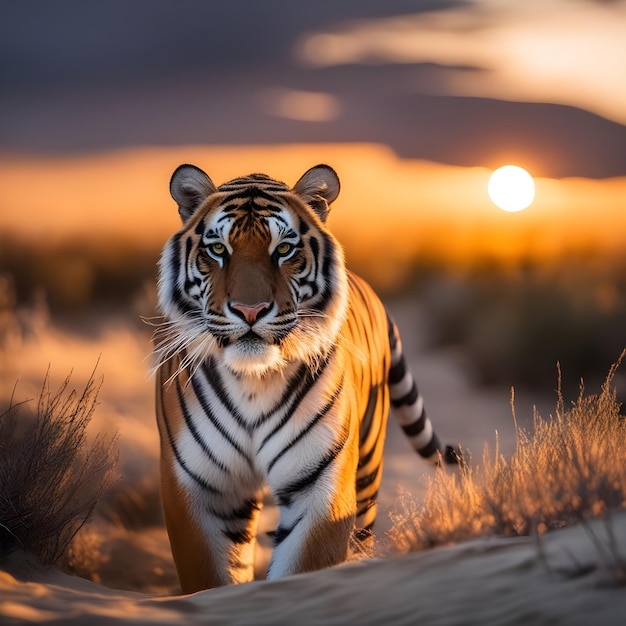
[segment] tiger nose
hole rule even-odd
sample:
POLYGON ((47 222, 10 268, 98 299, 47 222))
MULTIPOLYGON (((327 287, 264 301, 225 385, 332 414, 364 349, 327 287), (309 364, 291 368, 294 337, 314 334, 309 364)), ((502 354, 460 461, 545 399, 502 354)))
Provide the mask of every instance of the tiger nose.
POLYGON ((268 311, 271 305, 269 302, 262 302, 250 306, 245 304, 235 303, 229 304, 230 308, 241 314, 248 324, 254 324, 263 313, 268 311))

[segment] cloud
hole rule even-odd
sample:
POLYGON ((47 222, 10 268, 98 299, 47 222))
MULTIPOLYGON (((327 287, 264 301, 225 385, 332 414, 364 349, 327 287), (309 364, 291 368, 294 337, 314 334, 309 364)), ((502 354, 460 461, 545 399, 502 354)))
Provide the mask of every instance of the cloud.
POLYGON ((262 95, 261 100, 262 109, 269 115, 293 120, 311 122, 327 122, 336 119, 341 111, 341 105, 336 97, 327 93, 285 89, 266 90, 262 95))
POLYGON ((446 92, 451 95, 464 95, 530 102, 551 102, 579 107, 624 124, 626 117, 626 3, 592 3, 567 0, 533 0, 523 3, 506 0, 482 0, 450 9, 397 17, 354 21, 342 29, 311 34, 300 40, 296 50, 299 58, 309 65, 319 67, 345 64, 408 63, 434 63, 454 68, 480 67, 482 72, 452 71, 448 73, 446 92))

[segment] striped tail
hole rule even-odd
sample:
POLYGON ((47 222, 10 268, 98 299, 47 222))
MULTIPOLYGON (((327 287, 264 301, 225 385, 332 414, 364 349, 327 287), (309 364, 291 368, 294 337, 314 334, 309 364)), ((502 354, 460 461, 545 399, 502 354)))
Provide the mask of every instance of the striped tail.
POLYGON ((435 432, 431 422, 426 413, 422 396, 419 392, 415 380, 407 367, 398 330, 392 319, 388 315, 388 326, 391 355, 391 365, 389 373, 389 386, 391 406, 395 417, 414 448, 420 456, 438 465, 442 456, 445 462, 450 463, 459 461, 448 457, 456 453, 452 448, 443 446, 435 432))

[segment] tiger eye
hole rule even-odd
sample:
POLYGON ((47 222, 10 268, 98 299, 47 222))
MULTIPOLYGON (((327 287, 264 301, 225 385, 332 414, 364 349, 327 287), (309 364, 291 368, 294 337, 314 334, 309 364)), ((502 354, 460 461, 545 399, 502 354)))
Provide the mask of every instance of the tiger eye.
POLYGON ((282 242, 277 246, 276 250, 279 254, 284 255, 288 254, 291 250, 293 245, 287 242, 282 242))
POLYGON ((210 251, 217 255, 222 255, 225 251, 226 249, 224 244, 219 242, 217 242, 209 245, 209 247, 210 251))

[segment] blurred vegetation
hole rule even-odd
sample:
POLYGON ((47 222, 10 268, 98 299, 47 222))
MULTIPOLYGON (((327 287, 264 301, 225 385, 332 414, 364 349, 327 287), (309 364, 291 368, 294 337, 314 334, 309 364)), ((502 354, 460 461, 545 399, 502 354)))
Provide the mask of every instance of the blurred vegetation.
MULTIPOLYGON (((482 465, 462 467, 459 474, 441 470, 431 479, 424 502, 407 494, 402 497, 399 510, 392 514, 393 526, 389 534, 390 542, 401 551, 418 550, 490 535, 540 535, 549 530, 579 523, 588 524, 589 520, 599 517, 609 519, 611 512, 626 509, 626 418, 621 413, 613 382, 618 367, 613 365, 599 395, 585 396, 582 389, 577 401, 567 408, 560 394, 555 416, 547 420, 535 414, 534 432, 528 433, 518 427, 516 449, 510 458, 505 458, 496 450, 492 457, 485 448, 482 465)), ((626 580, 626 565, 613 545, 605 548, 622 585, 626 580)))
POLYGON ((431 347, 456 346, 462 348, 468 360, 471 378, 478 384, 505 384, 509 386, 544 386, 553 382, 558 362, 561 366, 564 384, 577 387, 581 378, 595 385, 601 383, 608 366, 615 361, 626 346, 626 255, 618 258, 573 254, 550 262, 530 262, 508 265, 500 263, 478 262, 463 270, 418 266, 413 274, 416 278, 407 290, 416 295, 428 324, 426 340, 431 347))
POLYGON ((11 277, 17 306, 29 305, 44 293, 51 314, 56 315, 81 312, 94 307, 128 306, 133 297, 144 288, 146 281, 155 281, 160 248, 122 239, 104 240, 95 238, 36 245, 0 235, 0 273, 11 277))

